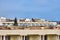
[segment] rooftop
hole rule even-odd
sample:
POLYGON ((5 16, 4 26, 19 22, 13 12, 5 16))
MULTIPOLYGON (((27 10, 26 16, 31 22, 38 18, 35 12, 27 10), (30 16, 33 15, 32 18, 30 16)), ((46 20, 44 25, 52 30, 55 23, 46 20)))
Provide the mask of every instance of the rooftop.
POLYGON ((30 27, 26 26, 28 27, 16 26, 0 26, 0 30, 36 30, 47 29, 60 29, 60 25, 55 27, 51 26, 50 27, 46 26, 28 26, 30 27))

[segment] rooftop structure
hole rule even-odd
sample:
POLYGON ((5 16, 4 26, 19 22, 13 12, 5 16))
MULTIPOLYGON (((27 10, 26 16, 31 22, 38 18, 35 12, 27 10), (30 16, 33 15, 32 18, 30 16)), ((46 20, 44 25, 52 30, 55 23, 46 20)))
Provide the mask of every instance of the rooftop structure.
MULTIPOLYGON (((18 26, 57 26, 58 25, 57 22, 48 21, 44 19, 40 19, 34 18, 31 19, 27 18, 23 18, 25 19, 21 19, 17 20, 18 24, 18 26)), ((1 22, 0 20, 0 26, 13 26, 14 22, 14 19, 9 19, 2 17, 0 18, 1 22)))

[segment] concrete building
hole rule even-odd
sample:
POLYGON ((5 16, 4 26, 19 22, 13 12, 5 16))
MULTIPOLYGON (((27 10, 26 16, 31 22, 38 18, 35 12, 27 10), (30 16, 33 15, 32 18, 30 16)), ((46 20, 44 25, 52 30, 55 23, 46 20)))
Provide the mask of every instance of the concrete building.
MULTIPOLYGON (((52 22, 46 21, 42 19, 32 19, 24 18, 26 19, 21 19, 16 22, 18 22, 18 26, 56 26, 58 24, 56 22, 52 22)), ((14 22, 14 19, 6 19, 6 21, 1 22, 3 21, 0 22, 2 25, 3 26, 13 26, 14 22)))
POLYGON ((33 27, 35 26, 30 27, 26 27, 14 26, 10 27, 6 26, 8 27, 0 27, 0 40, 60 40, 60 26, 51 28, 49 27, 35 27, 37 26, 33 27))
MULTIPOLYGON (((60 25, 58 25, 56 22, 49 22, 49 21, 45 21, 45 20, 39 20, 39 19, 37 19, 35 20, 35 19, 33 19, 31 20, 31 19, 23 19, 23 20, 22 19, 20 21, 18 21, 18 26, 13 26, 14 23, 13 20, 10 20, 10 19, 8 21, 4 21, 2 22, 3 25, 2 26, 0 26, 0 40, 60 40, 60 25), (33 21, 32 21, 33 20, 33 21)), ((5 20, 5 19, 4 19, 5 20)))
MULTIPOLYGON (((44 19, 39 19, 33 18, 31 19, 27 18, 23 18, 25 19, 21 19, 17 20, 18 24, 18 26, 56 26, 58 24, 55 22, 50 22, 44 19)), ((4 17, 0 17, 0 26, 13 26, 14 22, 14 19, 8 19, 4 17)))

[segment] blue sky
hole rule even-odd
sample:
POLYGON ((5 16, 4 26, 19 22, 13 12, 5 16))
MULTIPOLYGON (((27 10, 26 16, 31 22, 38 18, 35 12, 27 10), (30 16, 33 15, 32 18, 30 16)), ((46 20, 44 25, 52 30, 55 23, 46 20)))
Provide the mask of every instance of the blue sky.
POLYGON ((49 20, 59 21, 60 19, 60 0, 0 0, 0 17, 3 16, 3 17, 12 18, 16 17, 21 18, 27 18, 25 17, 30 18, 41 18, 49 20))

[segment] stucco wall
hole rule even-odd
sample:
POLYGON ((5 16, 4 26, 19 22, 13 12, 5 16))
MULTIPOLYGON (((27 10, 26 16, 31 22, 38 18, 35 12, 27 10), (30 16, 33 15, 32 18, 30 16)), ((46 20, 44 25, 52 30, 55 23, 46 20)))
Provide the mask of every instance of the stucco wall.
POLYGON ((0 30, 0 35, 30 35, 32 34, 36 35, 34 34, 42 35, 51 34, 55 34, 60 35, 60 30, 53 30, 45 29, 47 30, 44 29, 42 30, 0 30))
POLYGON ((48 35, 47 38, 47 40, 58 40, 58 39, 56 35, 48 35))
POLYGON ((40 36, 32 35, 31 37, 30 35, 30 40, 40 40, 40 36))
POLYGON ((10 36, 10 40, 18 40, 18 36, 10 36))

